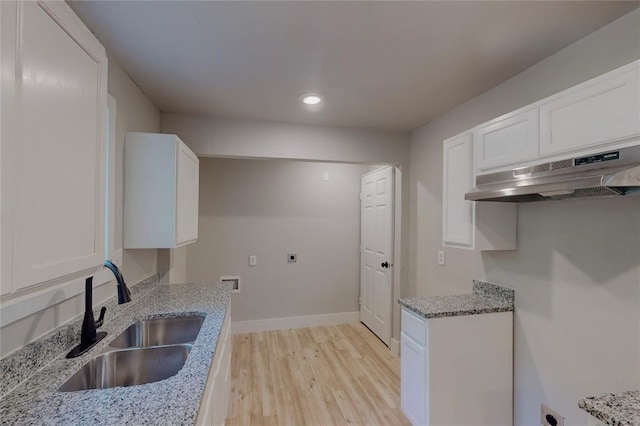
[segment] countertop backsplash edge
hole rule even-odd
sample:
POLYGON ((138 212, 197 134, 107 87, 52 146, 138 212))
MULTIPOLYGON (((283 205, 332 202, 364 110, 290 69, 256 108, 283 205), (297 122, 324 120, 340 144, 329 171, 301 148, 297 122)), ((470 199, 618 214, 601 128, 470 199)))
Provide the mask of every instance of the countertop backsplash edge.
POLYGON ((473 294, 492 299, 496 299, 508 303, 515 304, 515 290, 510 288, 505 287, 495 284, 484 281, 478 280, 473 280, 473 294))

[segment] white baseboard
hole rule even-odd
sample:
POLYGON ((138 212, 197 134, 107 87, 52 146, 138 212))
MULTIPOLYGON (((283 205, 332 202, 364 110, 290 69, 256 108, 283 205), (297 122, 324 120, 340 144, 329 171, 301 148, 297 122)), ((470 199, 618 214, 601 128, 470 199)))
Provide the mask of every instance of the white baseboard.
POLYGON ((232 322, 232 328, 233 334, 279 330, 294 328, 298 328, 333 325, 349 323, 357 323, 360 319, 360 314, 358 310, 354 312, 349 312, 302 316, 278 318, 256 320, 232 322))
POLYGON ((397 340, 393 338, 391 338, 389 348, 392 354, 399 356, 400 354, 400 341, 397 340))

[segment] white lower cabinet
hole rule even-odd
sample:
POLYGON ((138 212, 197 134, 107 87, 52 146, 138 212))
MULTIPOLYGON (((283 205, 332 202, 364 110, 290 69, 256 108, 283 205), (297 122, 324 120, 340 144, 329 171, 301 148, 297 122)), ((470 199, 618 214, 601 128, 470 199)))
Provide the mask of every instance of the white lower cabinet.
POLYGON ((231 308, 229 304, 220 337, 209 372, 196 423, 199 426, 219 426, 225 424, 230 393, 231 375, 230 369, 231 365, 232 345, 231 320, 231 308))
POLYGON ((513 312, 506 312, 425 319, 403 307, 402 314, 401 355, 401 406, 403 412, 413 425, 444 426, 481 426, 512 425, 513 403, 513 312))
POLYGON ((427 391, 426 386, 427 381, 426 368, 426 349, 402 332, 401 337, 401 382, 402 410, 414 426, 426 424, 427 415, 426 410, 427 391))

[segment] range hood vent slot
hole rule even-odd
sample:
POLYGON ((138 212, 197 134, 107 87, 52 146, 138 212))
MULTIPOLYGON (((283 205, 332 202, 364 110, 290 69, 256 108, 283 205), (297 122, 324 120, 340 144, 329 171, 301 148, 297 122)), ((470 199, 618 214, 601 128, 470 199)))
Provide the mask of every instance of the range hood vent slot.
POLYGON ((567 168, 569 167, 573 167, 573 160, 561 160, 563 161, 558 161, 550 163, 550 170, 555 170, 567 168))
POLYGON ((594 188, 589 188, 579 189, 570 194, 565 194, 552 196, 550 197, 556 200, 560 200, 576 198, 597 197, 605 197, 618 196, 623 195, 623 192, 615 188, 601 187, 596 187, 594 188))
POLYGON ((532 166, 531 169, 531 174, 545 172, 550 170, 549 166, 551 165, 547 164, 542 164, 540 165, 532 166))

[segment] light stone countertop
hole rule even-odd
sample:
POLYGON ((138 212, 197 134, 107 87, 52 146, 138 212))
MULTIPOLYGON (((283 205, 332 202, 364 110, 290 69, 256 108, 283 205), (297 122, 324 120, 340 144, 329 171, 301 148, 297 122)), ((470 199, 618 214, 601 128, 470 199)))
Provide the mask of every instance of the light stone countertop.
POLYGON ((400 299, 399 303, 403 306, 412 311, 425 318, 434 318, 512 311, 514 310, 515 293, 514 290, 489 283, 474 280, 473 294, 426 297, 416 297, 400 299))
POLYGON ((584 399, 579 402, 579 407, 581 408, 597 419, 608 425, 615 426, 636 426, 640 425, 640 391, 628 391, 616 393, 607 393, 597 397, 589 397, 584 399))
MULTIPOLYGON (((137 294, 137 298, 130 303, 117 306, 116 315, 110 319, 108 310, 104 326, 99 331, 108 331, 108 336, 85 355, 71 360, 64 358, 69 346, 47 365, 3 395, 0 405, 0 420, 2 424, 74 425, 79 424, 104 425, 177 425, 190 425, 195 423, 208 374, 231 295, 231 284, 156 284, 137 294), (158 382, 135 386, 73 392, 58 392, 59 387, 92 358, 101 353, 115 337, 136 321, 157 317, 183 316, 192 314, 206 314, 205 321, 182 369, 174 376, 158 382)), ((14 357, 23 359, 20 363, 14 362, 12 367, 23 364, 33 350, 14 357)), ((3 373, 14 373, 3 365, 3 373)))

